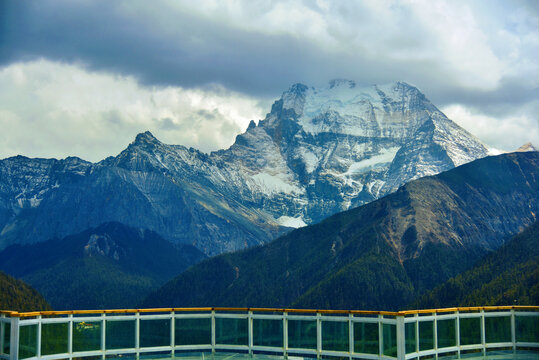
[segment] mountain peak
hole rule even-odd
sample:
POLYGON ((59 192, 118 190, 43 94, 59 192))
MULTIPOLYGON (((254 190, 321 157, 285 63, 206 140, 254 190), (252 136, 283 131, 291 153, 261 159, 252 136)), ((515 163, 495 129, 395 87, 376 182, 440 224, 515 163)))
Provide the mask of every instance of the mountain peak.
POLYGON ((534 151, 538 151, 538 149, 530 142, 528 142, 516 150, 518 152, 525 152, 534 151))
POLYGON ((330 89, 337 87, 346 86, 349 88, 353 88, 356 87, 356 82, 352 80, 342 79, 335 79, 331 81, 330 80, 329 86, 330 84, 330 89))
POLYGON ((306 91, 308 88, 308 86, 304 84, 300 83, 294 83, 287 91, 287 93, 291 93, 294 94, 299 95, 306 91))
POLYGON ((146 131, 138 134, 135 139, 134 144, 138 144, 159 143, 159 141, 150 131, 146 131))

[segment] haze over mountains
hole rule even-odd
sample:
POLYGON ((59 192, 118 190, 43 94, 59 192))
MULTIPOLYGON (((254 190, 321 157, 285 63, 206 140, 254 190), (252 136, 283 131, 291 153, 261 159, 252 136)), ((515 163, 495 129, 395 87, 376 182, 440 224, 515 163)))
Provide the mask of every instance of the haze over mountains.
POLYGON ((481 142, 446 117, 416 88, 404 83, 395 83, 382 86, 360 87, 351 81, 335 80, 328 87, 319 89, 295 84, 273 104, 271 111, 258 125, 252 122, 229 149, 207 154, 178 145, 165 145, 148 132, 140 134, 121 154, 94 164, 77 158, 55 159, 30 159, 21 156, 0 160, 0 250, 12 244, 33 243, 77 233, 110 221, 155 231, 171 242, 192 244, 208 256, 266 243, 293 227, 315 223, 332 214, 364 204, 392 192, 409 180, 438 173, 487 155, 488 151, 481 142))

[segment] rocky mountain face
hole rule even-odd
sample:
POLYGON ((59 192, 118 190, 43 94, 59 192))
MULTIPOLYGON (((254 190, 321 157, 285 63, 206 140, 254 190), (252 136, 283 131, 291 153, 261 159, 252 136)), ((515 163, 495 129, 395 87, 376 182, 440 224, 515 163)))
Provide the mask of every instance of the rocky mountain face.
POLYGON ((392 194, 357 208, 334 215, 317 224, 298 229, 266 245, 237 253, 220 255, 199 263, 177 277, 146 299, 143 306, 231 306, 254 307, 296 307, 318 309, 402 309, 419 295, 469 268, 482 256, 498 248, 510 237, 537 221, 539 210, 539 152, 517 152, 477 160, 434 176, 425 177, 408 183, 392 194))
POLYGON ((164 145, 148 132, 140 134, 121 154, 94 164, 75 158, 58 160, 17 157, 0 160, 0 249, 14 243, 31 243, 75 233, 108 221, 113 221, 154 230, 173 242, 193 244, 209 256, 268 242, 288 229, 317 222, 332 214, 370 202, 394 191, 410 180, 437 173, 485 156, 488 152, 484 145, 441 113, 417 88, 404 83, 395 83, 383 86, 360 87, 351 81, 336 80, 325 88, 314 88, 299 84, 294 85, 275 102, 265 119, 251 123, 230 148, 207 154, 178 145, 164 145))

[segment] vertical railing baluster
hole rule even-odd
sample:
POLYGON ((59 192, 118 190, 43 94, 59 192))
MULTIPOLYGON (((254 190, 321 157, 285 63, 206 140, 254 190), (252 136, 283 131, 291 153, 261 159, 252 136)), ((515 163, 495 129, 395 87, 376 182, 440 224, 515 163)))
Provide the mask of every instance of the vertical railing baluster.
POLYGON ((283 312, 283 356, 285 360, 289 359, 288 358, 288 316, 287 312, 283 312))
POLYGON ((379 356, 382 357, 383 355, 383 325, 382 318, 383 320, 383 315, 378 315, 378 327, 379 345, 379 356))
POLYGON ((480 324, 481 336, 482 352, 483 356, 486 356, 486 345, 485 326, 485 314, 484 310, 481 310, 481 322, 480 324))
POLYGON ((348 325, 349 323, 349 351, 350 355, 349 358, 350 360, 352 359, 352 355, 354 351, 354 334, 353 321, 352 321, 354 316, 351 312, 349 315, 348 325))
POLYGON ((516 327, 515 310, 513 309, 510 310, 511 316, 511 338, 513 350, 513 353, 516 354, 516 327))
POLYGON ((437 326, 437 312, 433 313, 433 337, 434 337, 433 341, 435 352, 435 359, 437 360, 438 358, 438 345, 437 326))
POLYGON ((11 319, 10 330, 10 360, 18 360, 19 344, 19 331, 20 333, 19 325, 20 321, 19 317, 12 317, 11 319))
POLYGON ((106 356, 106 314, 104 313, 102 313, 102 327, 101 340, 102 360, 105 360, 106 356))
POLYGON ((171 310, 170 315, 171 319, 170 334, 171 357, 173 357, 174 359, 175 353, 175 312, 171 310))
POLYGON ((253 349, 252 351, 253 345, 253 315, 252 311, 248 311, 248 351, 250 356, 254 355, 253 354, 253 349))
POLYGON ((317 326, 317 359, 319 359, 321 358, 322 348, 322 318, 320 313, 318 313, 316 314, 317 326))
POLYGON ((396 320, 396 325, 397 357, 398 360, 404 360, 405 358, 405 334, 404 315, 397 315, 396 320))
POLYGON ((41 350, 42 330, 42 316, 40 315, 38 316, 37 317, 38 322, 37 333, 37 342, 36 357, 39 358, 41 357, 41 350))
POLYGON ((419 314, 415 313, 414 316, 416 324, 415 329, 416 347, 416 352, 419 352, 420 350, 419 341, 420 343, 419 325, 419 314))
POLYGON ((216 325, 215 314, 215 310, 212 310, 211 315, 211 338, 212 354, 215 354, 216 340, 216 325))
POLYGON ((68 316, 69 321, 68 326, 68 352, 70 355, 70 359, 72 359, 73 351, 73 316, 74 315, 70 314, 68 316))
POLYGON ((5 316, 4 314, 0 314, 0 354, 4 354, 4 338, 5 326, 4 319, 5 321, 5 316))
POLYGON ((457 358, 459 358, 460 360, 461 354, 460 334, 460 313, 457 309, 456 313, 456 317, 455 322, 456 326, 455 327, 455 331, 457 350, 457 358))
POLYGON ((140 313, 138 312, 136 313, 135 314, 135 349, 136 359, 138 360, 140 355, 140 313))

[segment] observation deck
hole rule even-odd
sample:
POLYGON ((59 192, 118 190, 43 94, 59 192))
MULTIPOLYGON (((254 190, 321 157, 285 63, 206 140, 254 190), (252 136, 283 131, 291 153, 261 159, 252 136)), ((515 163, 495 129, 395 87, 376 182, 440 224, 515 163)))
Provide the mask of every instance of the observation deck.
POLYGON ((458 359, 462 358, 511 359, 539 359, 539 306, 505 306, 501 307, 467 307, 394 312, 255 308, 179 308, 28 312, 0 311, 0 360, 35 359, 104 359, 118 357, 133 359, 146 358, 170 359, 175 358, 219 359, 243 357, 266 359, 300 359, 304 358, 331 359, 458 359))

